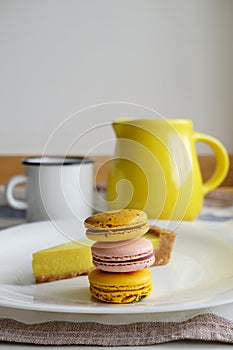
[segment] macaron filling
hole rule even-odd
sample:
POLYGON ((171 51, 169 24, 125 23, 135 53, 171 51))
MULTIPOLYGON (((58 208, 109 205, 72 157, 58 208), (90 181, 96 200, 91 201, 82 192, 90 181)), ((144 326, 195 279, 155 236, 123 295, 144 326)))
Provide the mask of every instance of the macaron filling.
POLYGON ((113 261, 114 258, 110 259, 103 260, 99 258, 93 256, 93 263, 100 263, 104 264, 104 263, 108 264, 111 263, 111 265, 118 264, 128 264, 135 263, 135 262, 148 260, 154 262, 155 259, 154 254, 155 253, 150 253, 150 254, 142 256, 138 258, 134 257, 136 258, 129 257, 128 259, 115 258, 113 261))
POLYGON ((133 258, 131 257, 127 257, 124 259, 118 257, 106 258, 106 260, 104 260, 95 256, 93 256, 93 262, 109 263, 114 264, 125 263, 130 262, 128 263, 135 262, 146 260, 153 258, 154 261, 154 253, 152 252, 150 253, 146 255, 140 256, 142 257, 137 257, 133 258))
POLYGON ((140 224, 127 226, 123 226, 118 228, 114 228, 113 225, 107 225, 107 227, 105 228, 98 229, 93 227, 89 227, 87 228, 87 232, 99 234, 99 233, 103 233, 107 231, 107 232, 116 233, 121 232, 123 230, 140 229, 144 227, 146 224, 146 227, 150 227, 149 226, 147 223, 144 223, 140 224))

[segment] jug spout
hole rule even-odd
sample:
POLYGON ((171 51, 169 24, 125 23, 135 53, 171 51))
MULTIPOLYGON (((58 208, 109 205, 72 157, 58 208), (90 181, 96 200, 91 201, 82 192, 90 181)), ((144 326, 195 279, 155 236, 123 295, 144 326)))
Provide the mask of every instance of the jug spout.
POLYGON ((128 118, 122 118, 115 120, 112 125, 113 128, 115 133, 118 138, 122 137, 123 130, 125 129, 125 123, 128 122, 132 121, 134 119, 128 118))

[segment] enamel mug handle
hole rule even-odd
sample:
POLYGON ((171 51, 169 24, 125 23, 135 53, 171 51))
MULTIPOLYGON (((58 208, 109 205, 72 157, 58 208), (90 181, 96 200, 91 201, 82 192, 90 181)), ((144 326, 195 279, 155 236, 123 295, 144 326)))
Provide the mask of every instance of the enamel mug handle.
POLYGON ((225 148, 222 143, 213 137, 206 134, 196 132, 195 134, 194 132, 194 141, 197 142, 202 142, 206 143, 211 147, 214 152, 216 161, 215 169, 213 174, 203 185, 203 193, 204 195, 216 188, 220 185, 225 178, 229 169, 229 159, 228 154, 225 148))
POLYGON ((5 192, 7 201, 10 206, 15 209, 19 209, 24 210, 22 209, 27 209, 28 207, 27 203, 24 201, 15 199, 13 195, 13 191, 15 186, 22 183, 26 183, 27 181, 27 177, 24 175, 18 175, 13 177, 9 180, 9 181, 6 186, 6 190, 5 192))

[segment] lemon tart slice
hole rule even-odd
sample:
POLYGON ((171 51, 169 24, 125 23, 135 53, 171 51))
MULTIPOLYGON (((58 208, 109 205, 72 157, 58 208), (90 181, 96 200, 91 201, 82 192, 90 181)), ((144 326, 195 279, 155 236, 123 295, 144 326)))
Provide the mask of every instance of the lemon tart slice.
POLYGON ((92 262, 91 245, 90 240, 85 239, 78 241, 74 241, 66 243, 36 252, 33 255, 32 266, 35 279, 36 283, 48 282, 75 277, 81 275, 86 275, 94 269, 94 266, 92 262))

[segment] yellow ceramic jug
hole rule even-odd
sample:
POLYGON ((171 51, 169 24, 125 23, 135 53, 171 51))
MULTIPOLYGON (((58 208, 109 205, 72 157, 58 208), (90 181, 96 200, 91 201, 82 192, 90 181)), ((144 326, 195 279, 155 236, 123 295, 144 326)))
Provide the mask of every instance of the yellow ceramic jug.
POLYGON ((204 195, 215 188, 225 179, 229 166, 229 160, 227 152, 222 144, 211 136, 193 131, 193 125, 191 120, 183 119, 118 119, 113 124, 117 139, 115 154, 111 164, 111 168, 107 186, 107 200, 109 209, 113 210, 121 208, 135 208, 144 210, 150 219, 177 220, 193 220, 198 216, 202 208, 204 195), (211 178, 203 184, 195 147, 195 142, 206 142, 213 149, 216 159, 216 165, 215 170, 211 178))

